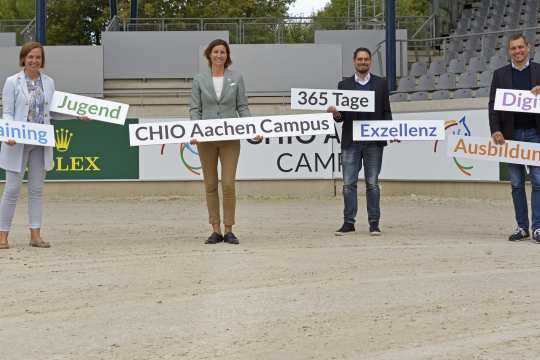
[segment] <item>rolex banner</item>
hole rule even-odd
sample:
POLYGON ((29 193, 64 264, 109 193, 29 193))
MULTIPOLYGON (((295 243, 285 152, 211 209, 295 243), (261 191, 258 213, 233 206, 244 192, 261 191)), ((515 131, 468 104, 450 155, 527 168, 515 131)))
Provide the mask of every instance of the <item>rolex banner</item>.
MULTIPOLYGON (((55 145, 53 156, 53 170, 47 172, 46 180, 137 180, 139 176, 139 149, 130 147, 127 127, 120 126, 94 121, 65 120, 61 121, 54 121, 55 145)), ((0 179, 5 179, 4 171, 0 171, 0 179)), ((129 119, 126 123, 135 123, 138 121, 129 119)))
MULTIPOLYGON (((69 120, 69 121, 55 121, 55 135, 56 145, 54 153, 54 169, 47 174, 47 179, 52 180, 56 179, 69 180, 74 179, 97 180, 122 179, 139 179, 139 156, 138 149, 129 146, 129 137, 126 127, 94 121, 69 120)), ((136 123, 136 120, 128 120, 127 123, 136 123)))

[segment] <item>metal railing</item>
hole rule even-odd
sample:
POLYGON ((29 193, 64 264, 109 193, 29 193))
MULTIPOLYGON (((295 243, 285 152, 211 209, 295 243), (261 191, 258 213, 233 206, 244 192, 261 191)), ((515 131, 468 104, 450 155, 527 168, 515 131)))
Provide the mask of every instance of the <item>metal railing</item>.
MULTIPOLYGON (((229 38, 232 43, 246 44, 251 43, 309 43, 314 41, 315 30, 349 30, 372 29, 381 30, 385 28, 383 16, 350 19, 349 17, 298 17, 276 18, 132 18, 122 19, 118 17, 113 18, 105 30, 106 31, 197 31, 220 30, 229 31, 229 38)), ((426 22, 430 17, 405 16, 397 18, 397 28, 407 30, 409 34, 423 34, 424 37, 432 34, 432 25, 427 26, 426 22)))
POLYGON ((35 19, 8 19, 4 20, 0 20, 0 32, 16 33, 16 40, 17 44, 21 44, 27 41, 33 40, 35 31, 35 19))

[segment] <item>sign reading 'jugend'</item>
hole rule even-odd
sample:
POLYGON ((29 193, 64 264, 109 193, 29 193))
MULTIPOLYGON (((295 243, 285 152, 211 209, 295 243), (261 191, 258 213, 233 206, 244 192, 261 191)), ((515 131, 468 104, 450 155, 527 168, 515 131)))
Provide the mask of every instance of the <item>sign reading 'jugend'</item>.
POLYGON ((57 91, 55 91, 51 105, 51 111, 63 114, 83 117, 85 116, 91 119, 111 123, 122 125, 124 124, 127 116, 128 115, 129 105, 116 102, 108 101, 57 91))
POLYGON ((449 136, 447 143, 447 147, 448 155, 452 157, 476 159, 482 160, 520 164, 527 165, 540 166, 540 144, 536 143, 512 141, 506 140, 503 145, 496 145, 489 137, 483 138, 479 137, 457 136, 449 136))
POLYGON ((156 122, 137 124, 130 124, 129 128, 130 136, 130 146, 136 146, 175 143, 188 143, 192 138, 200 142, 243 139, 249 139, 261 135, 265 137, 301 136, 308 135, 330 134, 334 132, 333 119, 330 113, 317 113, 315 114, 289 115, 279 116, 234 118, 209 120, 188 121, 156 122))
POLYGON ((353 121, 353 140, 358 141, 371 141, 394 140, 444 140, 445 136, 444 121, 434 120, 425 120, 421 121, 415 120, 398 120, 393 121, 353 121))
POLYGON ((4 141, 13 140, 17 143, 24 144, 55 147, 54 128, 52 125, 17 121, 9 121, 0 119, 0 141, 4 141))
POLYGON ((540 96, 537 96, 528 90, 499 89, 497 89, 495 99, 494 110, 503 111, 519 112, 536 113, 540 113, 540 96))
POLYGON ((375 112, 375 98, 374 91, 362 91, 340 90, 316 89, 291 88, 291 108, 305 110, 325 110, 330 106, 335 106, 338 111, 369 112, 375 112))

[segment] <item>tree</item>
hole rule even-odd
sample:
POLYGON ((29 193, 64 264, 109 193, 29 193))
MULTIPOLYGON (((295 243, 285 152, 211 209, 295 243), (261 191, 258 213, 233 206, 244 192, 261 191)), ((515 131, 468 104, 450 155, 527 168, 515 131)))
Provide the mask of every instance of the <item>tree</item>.
MULTIPOLYGON (((215 18, 225 18, 229 17, 244 18, 265 17, 282 18, 286 17, 288 6, 296 0, 138 0, 138 17, 155 18, 215 18)), ((51 45, 70 45, 99 44, 101 40, 101 32, 108 22, 109 17, 108 0, 79 0, 75 1, 55 0, 47 0, 47 42, 51 45)), ((35 15, 34 0, 0 0, 0 20, 5 19, 32 19, 35 15)), ((129 18, 130 12, 130 0, 118 0, 118 12, 121 18, 129 18)))

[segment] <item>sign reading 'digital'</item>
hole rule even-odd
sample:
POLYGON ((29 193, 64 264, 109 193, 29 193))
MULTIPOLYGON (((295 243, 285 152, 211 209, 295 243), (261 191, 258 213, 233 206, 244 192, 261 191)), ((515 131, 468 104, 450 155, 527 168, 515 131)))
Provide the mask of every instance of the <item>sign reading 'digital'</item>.
POLYGON ((488 137, 451 136, 449 136, 447 143, 447 151, 449 156, 453 157, 475 159, 499 162, 512 163, 527 165, 540 166, 540 144, 528 142, 508 141, 507 139, 503 145, 497 145, 488 137))
POLYGON ((55 147, 54 128, 52 125, 17 121, 9 121, 0 119, 0 141, 14 140, 16 143, 34 145, 55 147))
POLYGON ((519 112, 536 113, 540 113, 540 96, 534 95, 531 91, 527 90, 499 89, 497 89, 495 99, 494 110, 503 111, 519 112))
POLYGON ((367 112, 375 112, 375 98, 374 91, 335 90, 325 89, 317 89, 291 88, 291 109, 314 110, 325 110, 330 106, 335 106, 338 111, 367 112))
POLYGON ((73 116, 83 117, 87 117, 91 119, 115 124, 124 125, 127 115, 128 115, 129 105, 115 102, 87 97, 74 94, 57 91, 55 91, 52 102, 50 111, 73 116))
POLYGON ((243 139, 250 139, 260 135, 267 137, 299 136, 327 134, 334 134, 334 125, 331 113, 315 113, 311 114, 272 116, 219 119, 191 121, 156 122, 129 125, 130 139, 130 146, 136 146, 175 143, 188 143, 192 138, 200 142, 243 139))
POLYGON ((444 121, 434 120, 397 120, 389 121, 382 120, 378 121, 353 121, 353 140, 358 141, 404 140, 427 140, 431 141, 438 140, 444 140, 445 136, 444 121))

